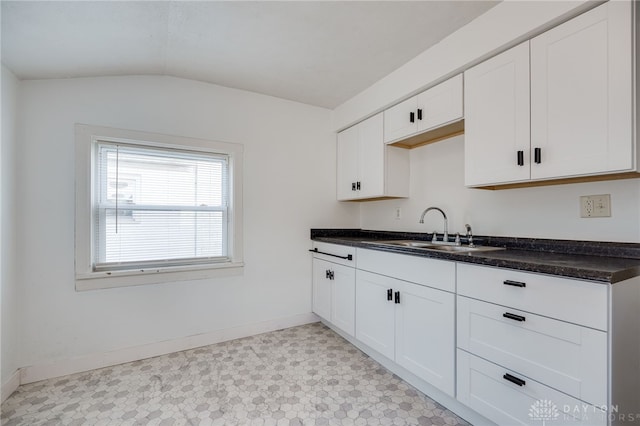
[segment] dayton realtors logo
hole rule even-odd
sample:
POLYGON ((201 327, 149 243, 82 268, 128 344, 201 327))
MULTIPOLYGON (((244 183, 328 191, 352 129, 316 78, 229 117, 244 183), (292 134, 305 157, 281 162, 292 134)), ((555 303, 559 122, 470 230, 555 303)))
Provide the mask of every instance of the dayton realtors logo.
POLYGON ((529 410, 529 416, 532 420, 541 421, 543 426, 545 426, 547 421, 556 420, 560 415, 557 407, 551 400, 541 399, 532 404, 529 410))

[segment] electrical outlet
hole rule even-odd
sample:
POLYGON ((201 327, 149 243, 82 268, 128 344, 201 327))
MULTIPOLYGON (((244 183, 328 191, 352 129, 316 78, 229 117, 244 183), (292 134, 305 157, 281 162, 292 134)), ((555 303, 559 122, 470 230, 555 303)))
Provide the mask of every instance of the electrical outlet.
POLYGON ((400 220, 401 218, 401 208, 397 207, 395 210, 395 217, 394 215, 395 220, 400 220))
POLYGON ((603 217, 611 217, 611 207, 610 194, 604 194, 600 195, 580 196, 580 213, 582 218, 603 217))

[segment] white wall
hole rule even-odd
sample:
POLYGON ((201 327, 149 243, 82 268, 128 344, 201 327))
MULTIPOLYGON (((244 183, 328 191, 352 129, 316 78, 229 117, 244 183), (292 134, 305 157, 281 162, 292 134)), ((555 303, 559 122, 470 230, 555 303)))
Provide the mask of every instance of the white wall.
POLYGON ((22 137, 15 157, 19 188, 18 265, 20 283, 24 288, 25 301, 20 330, 23 336, 21 365, 41 364, 87 354, 93 354, 311 312, 311 273, 308 236, 310 227, 358 227, 358 206, 335 202, 335 136, 331 131, 329 110, 213 85, 169 77, 146 76, 33 81, 22 81, 19 123, 22 137), (74 291, 74 123, 80 123, 240 143, 245 145, 244 208, 244 276, 82 292, 74 291))
POLYGON ((428 212, 423 225, 418 223, 422 211, 429 206, 437 206, 443 209, 448 216, 450 233, 463 232, 465 223, 470 223, 476 235, 485 235, 606 241, 640 242, 640 179, 550 186, 492 191, 466 188, 464 184, 464 136, 458 136, 437 143, 413 149, 411 153, 411 194, 408 200, 390 200, 361 203, 361 224, 363 229, 390 230, 422 232, 443 231, 443 218, 436 212, 428 212), (611 194, 612 214, 610 218, 580 218, 579 195, 611 194), (394 220, 396 207, 401 207, 401 220, 394 220))
POLYGON ((19 348, 18 317, 20 309, 19 285, 16 276, 16 265, 15 247, 16 241, 15 222, 16 218, 15 199, 16 194, 14 174, 15 170, 14 164, 16 140, 16 111, 19 82, 9 70, 2 66, 1 73, 2 85, 1 89, 2 99, 2 127, 0 155, 1 160, 0 169, 1 194, 0 229, 1 240, 0 275, 0 310, 1 314, 0 343, 1 353, 0 384, 5 384, 20 366, 18 348, 19 348))

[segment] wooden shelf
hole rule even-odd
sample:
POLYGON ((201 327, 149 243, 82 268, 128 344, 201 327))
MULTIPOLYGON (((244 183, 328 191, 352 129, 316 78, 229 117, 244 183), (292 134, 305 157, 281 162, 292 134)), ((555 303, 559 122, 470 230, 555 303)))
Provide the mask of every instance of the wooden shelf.
POLYGON ((546 180, 517 182, 517 183, 498 184, 483 186, 474 186, 468 188, 491 190, 502 190, 509 189, 556 185, 572 183, 579 183, 605 181, 640 178, 640 173, 634 172, 624 172, 620 173, 607 174, 586 176, 562 178, 546 180))
POLYGON ((407 149, 411 149, 433 143, 459 135, 464 134, 464 120, 462 119, 434 129, 394 142, 387 144, 389 145, 407 149))

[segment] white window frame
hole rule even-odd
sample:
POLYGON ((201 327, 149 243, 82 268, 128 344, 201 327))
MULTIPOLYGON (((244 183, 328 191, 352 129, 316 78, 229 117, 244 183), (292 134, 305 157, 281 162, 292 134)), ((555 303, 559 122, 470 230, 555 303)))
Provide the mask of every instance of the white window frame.
POLYGON ((75 239, 75 285, 77 291, 200 279, 241 274, 243 265, 242 186, 243 146, 239 144, 103 127, 80 124, 75 124, 76 153, 76 171, 75 188, 76 192, 75 239), (197 151, 227 155, 229 159, 229 200, 227 232, 228 258, 227 262, 201 263, 190 265, 156 267, 149 269, 129 269, 102 271, 93 271, 92 210, 92 191, 95 187, 93 174, 94 160, 94 146, 97 141, 117 142, 150 147, 197 151))

